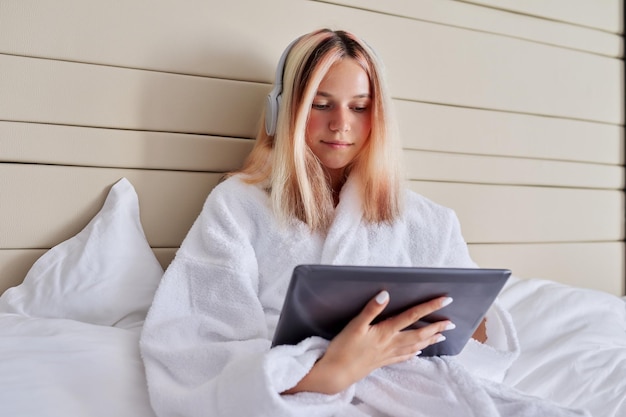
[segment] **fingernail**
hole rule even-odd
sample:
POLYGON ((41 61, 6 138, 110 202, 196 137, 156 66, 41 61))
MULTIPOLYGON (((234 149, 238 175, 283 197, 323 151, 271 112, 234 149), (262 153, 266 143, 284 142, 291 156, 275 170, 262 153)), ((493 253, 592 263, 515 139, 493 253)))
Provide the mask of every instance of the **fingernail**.
POLYGON ((382 304, 386 302, 389 298, 389 294, 387 291, 383 290, 377 295, 375 299, 378 304, 382 304))
POLYGON ((415 354, 415 356, 418 356, 422 354, 422 353, 421 349, 419 352, 418 350, 415 354))
POLYGON ((456 325, 453 323, 451 322, 446 325, 445 330, 452 330, 456 328, 456 325))
POLYGON ((442 307, 444 307, 452 303, 453 302, 453 298, 451 297, 446 297, 442 302, 442 307))
POLYGON ((437 338, 436 343, 442 342, 446 340, 446 337, 443 335, 441 335, 437 338))

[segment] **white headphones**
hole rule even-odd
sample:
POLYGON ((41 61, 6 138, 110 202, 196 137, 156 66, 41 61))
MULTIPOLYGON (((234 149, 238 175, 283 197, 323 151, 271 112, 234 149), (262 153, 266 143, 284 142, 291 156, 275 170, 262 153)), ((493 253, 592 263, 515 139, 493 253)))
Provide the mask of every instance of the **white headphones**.
MULTIPOLYGON (((273 88, 266 98, 265 128, 268 136, 274 136, 276 130, 283 87, 283 79, 285 62, 290 51, 295 43, 296 43, 303 37, 301 36, 292 41, 283 52, 279 60, 276 71, 274 86, 273 88)), ((376 56, 376 52, 368 45, 368 46, 376 56)))
POLYGON ((293 46, 301 37, 299 37, 290 43, 282 54, 280 58, 277 66, 274 87, 266 98, 265 128, 268 136, 273 136, 276 131, 279 110, 280 106, 282 91, 283 77, 285 62, 290 51, 293 46))

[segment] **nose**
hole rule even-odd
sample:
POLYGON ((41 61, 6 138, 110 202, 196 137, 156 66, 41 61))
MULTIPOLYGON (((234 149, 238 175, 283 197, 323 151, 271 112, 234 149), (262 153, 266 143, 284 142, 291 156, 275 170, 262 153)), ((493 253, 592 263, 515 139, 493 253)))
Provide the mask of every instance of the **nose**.
POLYGON ((349 131, 351 127, 350 122, 350 118, 349 109, 338 108, 333 111, 332 116, 329 122, 329 129, 334 132, 344 133, 349 131))

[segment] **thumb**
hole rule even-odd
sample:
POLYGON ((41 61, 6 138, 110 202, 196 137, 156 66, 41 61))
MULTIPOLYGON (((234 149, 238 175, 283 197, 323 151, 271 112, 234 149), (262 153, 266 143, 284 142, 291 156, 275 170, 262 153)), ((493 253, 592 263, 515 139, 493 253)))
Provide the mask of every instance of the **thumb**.
POLYGON ((385 308, 389 302, 389 294, 387 290, 383 290, 370 300, 363 309, 353 320, 354 324, 358 326, 363 325, 370 325, 374 320, 385 308))

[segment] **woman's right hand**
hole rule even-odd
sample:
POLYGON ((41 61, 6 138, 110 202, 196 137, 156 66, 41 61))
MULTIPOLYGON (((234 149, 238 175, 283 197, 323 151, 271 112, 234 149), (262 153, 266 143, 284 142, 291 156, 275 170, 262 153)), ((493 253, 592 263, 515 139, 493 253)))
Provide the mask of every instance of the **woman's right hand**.
POLYGON ((446 297, 440 297, 408 309, 404 312, 375 324, 371 324, 382 312, 389 302, 389 294, 385 290, 370 301, 358 315, 332 340, 324 354, 305 377, 293 388, 282 394, 289 394, 304 391, 337 394, 381 367, 404 361, 420 353, 426 346, 446 340, 442 333, 455 327, 450 321, 440 321, 417 329, 403 330, 420 319, 448 305, 453 299, 446 297))

